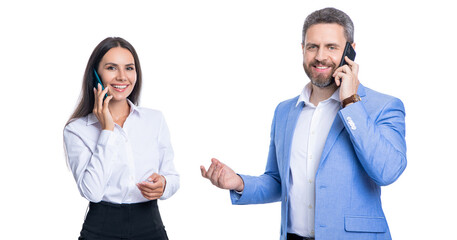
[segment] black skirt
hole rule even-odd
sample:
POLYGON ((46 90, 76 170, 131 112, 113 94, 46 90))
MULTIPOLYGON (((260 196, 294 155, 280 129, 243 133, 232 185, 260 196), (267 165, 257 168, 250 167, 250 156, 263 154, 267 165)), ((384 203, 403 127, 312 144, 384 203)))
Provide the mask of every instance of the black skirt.
POLYGON ((79 240, 92 240, 97 239, 102 240, 118 240, 122 239, 129 240, 168 240, 166 232, 161 219, 157 204, 157 200, 147 201, 149 202, 130 204, 115 204, 106 202, 94 203, 91 202, 89 206, 89 210, 85 219, 79 240))

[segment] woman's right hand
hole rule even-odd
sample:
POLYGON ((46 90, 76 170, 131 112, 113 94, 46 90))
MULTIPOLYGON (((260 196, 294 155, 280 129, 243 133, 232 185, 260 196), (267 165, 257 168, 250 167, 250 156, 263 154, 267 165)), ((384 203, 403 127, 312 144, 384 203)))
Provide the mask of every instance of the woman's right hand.
POLYGON ((108 91, 108 88, 105 88, 104 91, 99 83, 96 90, 94 87, 94 93, 95 99, 94 103, 93 114, 96 116, 100 123, 103 130, 108 130, 113 131, 114 129, 114 121, 109 110, 108 106, 110 101, 113 97, 112 95, 108 96, 104 101, 103 99, 105 95, 108 91))

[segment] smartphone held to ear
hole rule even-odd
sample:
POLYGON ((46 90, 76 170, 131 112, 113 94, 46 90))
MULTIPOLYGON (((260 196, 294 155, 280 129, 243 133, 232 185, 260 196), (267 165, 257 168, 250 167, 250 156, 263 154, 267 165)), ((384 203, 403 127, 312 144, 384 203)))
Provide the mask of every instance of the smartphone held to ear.
MULTIPOLYGON (((343 53, 339 66, 337 68, 341 67, 345 65, 347 65, 347 63, 345 59, 345 55, 346 56, 353 61, 355 60, 356 53, 354 49, 350 43, 348 42, 346 42, 345 48, 343 52, 343 53)), ((335 80, 332 76, 333 81, 335 80)))
POLYGON ((346 42, 346 43, 342 58, 338 67, 340 67, 348 63, 345 60, 345 56, 347 56, 350 60, 354 61, 356 56, 356 53, 352 46, 349 42, 346 42))
MULTIPOLYGON (((96 70, 94 69, 93 69, 95 77, 94 80, 94 86, 97 90, 98 88, 98 84, 100 84, 102 88, 103 91, 105 89, 101 80, 96 70)), ((103 100, 105 100, 108 96, 106 93, 103 100)))

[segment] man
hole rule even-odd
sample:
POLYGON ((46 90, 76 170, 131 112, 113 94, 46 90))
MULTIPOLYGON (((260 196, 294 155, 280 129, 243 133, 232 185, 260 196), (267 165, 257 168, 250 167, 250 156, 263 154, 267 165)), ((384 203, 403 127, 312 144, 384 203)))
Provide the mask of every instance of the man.
POLYGON ((307 84, 299 96, 280 103, 276 108, 271 130, 271 140, 265 174, 258 176, 237 175, 234 171, 217 159, 213 159, 208 171, 201 165, 202 175, 218 187, 231 190, 232 204, 254 204, 281 201, 281 239, 354 240, 391 239, 389 229, 382 209, 380 198, 381 193, 380 186, 390 185, 399 177, 406 167, 406 145, 405 140, 404 107, 399 99, 376 92, 360 84, 358 78, 358 65, 346 57, 347 64, 338 68, 347 41, 355 48, 353 33, 354 29, 351 19, 342 11, 332 8, 327 8, 313 12, 307 17, 304 24, 302 45, 304 69, 311 82, 307 84))

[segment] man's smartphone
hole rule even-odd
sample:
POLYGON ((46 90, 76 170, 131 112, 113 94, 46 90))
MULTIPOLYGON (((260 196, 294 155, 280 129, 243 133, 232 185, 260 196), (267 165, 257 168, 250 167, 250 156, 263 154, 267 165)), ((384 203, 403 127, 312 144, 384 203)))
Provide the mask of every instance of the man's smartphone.
MULTIPOLYGON (((338 68, 348 63, 345 60, 345 56, 346 56, 353 61, 355 60, 356 54, 356 53, 352 46, 349 42, 346 42, 345 48, 343 52, 343 53, 339 66, 336 68, 338 68)), ((335 80, 332 76, 332 80, 334 81, 335 80)))
POLYGON ((355 60, 356 54, 356 53, 352 46, 349 42, 346 42, 346 43, 342 58, 338 67, 340 67, 348 63, 345 60, 345 56, 346 56, 353 61, 355 60))
MULTIPOLYGON (((97 90, 98 89, 98 85, 99 83, 102 87, 102 91, 103 90, 105 89, 101 80, 96 70, 94 69, 93 69, 95 77, 94 82, 94 86, 97 90)), ((108 96, 106 93, 103 100, 105 100, 108 96)))

